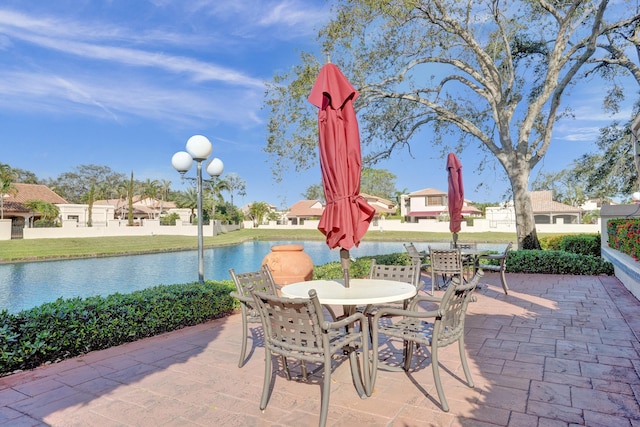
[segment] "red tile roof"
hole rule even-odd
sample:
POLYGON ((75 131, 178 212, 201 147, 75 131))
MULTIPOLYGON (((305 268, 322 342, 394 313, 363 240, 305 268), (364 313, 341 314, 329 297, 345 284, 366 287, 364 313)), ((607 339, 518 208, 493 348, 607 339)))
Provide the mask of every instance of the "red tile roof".
POLYGON ((324 207, 322 203, 318 200, 302 200, 297 202, 291 206, 287 215, 289 217, 320 217, 324 211, 324 207))
POLYGON ((552 200, 552 190, 546 190, 544 191, 531 191, 530 194, 532 205, 532 209, 533 213, 560 213, 558 212, 577 213, 582 212, 581 208, 568 205, 552 200))
POLYGON ((427 188, 425 189, 419 190, 408 194, 409 197, 426 196, 438 196, 442 195, 446 196, 448 194, 445 192, 432 188, 427 188))
POLYGON ((67 204, 68 202, 45 185, 35 184, 14 183, 13 186, 17 189, 16 194, 5 196, 5 203, 23 203, 32 200, 39 200, 55 204, 67 204))

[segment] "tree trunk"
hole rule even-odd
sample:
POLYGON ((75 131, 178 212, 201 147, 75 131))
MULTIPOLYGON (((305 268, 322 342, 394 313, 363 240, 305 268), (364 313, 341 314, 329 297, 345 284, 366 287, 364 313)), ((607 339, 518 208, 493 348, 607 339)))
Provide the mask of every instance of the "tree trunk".
POLYGON ((537 235, 530 194, 528 190, 528 185, 530 170, 526 162, 513 161, 512 168, 506 168, 512 187, 516 220, 517 242, 518 249, 541 249, 537 235))

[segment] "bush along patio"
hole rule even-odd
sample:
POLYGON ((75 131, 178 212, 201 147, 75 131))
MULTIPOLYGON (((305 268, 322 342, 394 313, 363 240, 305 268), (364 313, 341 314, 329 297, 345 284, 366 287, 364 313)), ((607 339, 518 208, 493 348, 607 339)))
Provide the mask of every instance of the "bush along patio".
POLYGON ((634 218, 632 219, 612 219, 607 222, 608 238, 609 245, 610 247, 630 256, 637 261, 639 260, 640 248, 640 218, 634 218))
MULTIPOLYGON (((17 371, 35 368, 43 364, 56 362, 83 354, 194 325, 229 315, 239 307, 239 303, 228 294, 236 287, 229 281, 207 281, 203 284, 195 283, 157 286, 128 294, 115 294, 104 297, 62 299, 14 314, 9 314, 7 310, 0 312, 0 376, 5 376, 17 371)), ((597 256, 557 250, 527 251, 512 251, 506 266, 507 272, 537 274, 613 275, 613 265, 597 256)), ((350 277, 364 277, 368 275, 372 258, 379 264, 408 265, 411 261, 406 252, 360 258, 350 264, 350 277)), ((342 277, 342 267, 338 261, 314 267, 314 279, 337 279, 342 277)), ((564 244, 560 240, 553 243, 575 248, 589 247, 590 243, 564 244)), ((593 237, 585 236, 583 240, 590 241, 593 237)))

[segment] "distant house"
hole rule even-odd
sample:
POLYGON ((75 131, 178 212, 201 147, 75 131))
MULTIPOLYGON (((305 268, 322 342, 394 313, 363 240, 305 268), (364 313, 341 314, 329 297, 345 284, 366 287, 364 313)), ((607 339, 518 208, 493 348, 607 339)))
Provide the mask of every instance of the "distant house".
POLYGON ((286 215, 293 225, 301 224, 305 219, 320 219, 321 216, 324 210, 324 205, 318 200, 300 200, 290 207, 286 215))
POLYGON ((600 210, 602 206, 607 205, 616 205, 617 203, 613 201, 608 199, 598 198, 591 198, 593 199, 588 199, 583 202, 580 206, 585 212, 591 212, 600 210))
MULTIPOLYGON (((436 219, 444 216, 448 216, 448 193, 432 188, 425 189, 410 193, 402 196, 401 214, 407 222, 418 222, 419 219, 436 219)), ((469 201, 465 200, 463 205, 462 212, 462 216, 480 217, 483 212, 471 205, 469 201)))
MULTIPOLYGON (((564 204, 553 200, 552 197, 553 194, 551 190, 543 191, 531 191, 530 194, 535 224, 574 224, 581 223, 582 208, 564 204)), ((503 206, 499 207, 486 207, 486 219, 495 225, 504 224, 515 223, 515 211, 513 201, 510 201, 503 206)))
MULTIPOLYGON (((153 198, 144 198, 140 196, 134 196, 132 199, 132 213, 135 220, 157 219, 171 210, 176 209, 175 202, 164 201, 153 198)), ((118 199, 107 199, 94 201, 94 206, 112 206, 114 209, 114 219, 123 220, 128 219, 129 205, 128 198, 120 198, 118 199)))
POLYGON ((543 191, 531 191, 530 193, 535 223, 540 224, 550 224, 562 222, 565 223, 580 223, 583 210, 579 207, 575 207, 552 200, 553 193, 550 189, 543 191))
POLYGON ((392 215, 396 213, 397 208, 395 203, 389 200, 379 197, 361 193, 360 195, 366 200, 368 204, 375 208, 375 216, 380 217, 388 215, 392 215))
POLYGON ((3 194, 3 215, 4 219, 12 219, 12 227, 24 228, 26 226, 30 227, 37 220, 41 217, 40 213, 31 210, 25 207, 24 203, 33 200, 43 201, 57 205, 62 204, 67 204, 67 201, 45 185, 35 184, 13 183, 16 191, 15 194, 3 194))

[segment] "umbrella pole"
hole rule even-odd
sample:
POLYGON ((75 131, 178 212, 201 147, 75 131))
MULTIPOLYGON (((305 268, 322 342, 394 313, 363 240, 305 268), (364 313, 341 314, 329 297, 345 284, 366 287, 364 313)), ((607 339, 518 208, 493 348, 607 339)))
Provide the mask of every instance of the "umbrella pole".
POLYGON ((340 254, 341 264, 343 269, 344 283, 345 287, 348 288, 349 286, 349 274, 350 258, 349 251, 345 249, 341 248, 340 250, 340 254))
POLYGON ((453 233, 452 239, 453 237, 454 248, 457 248, 458 233, 453 233))

